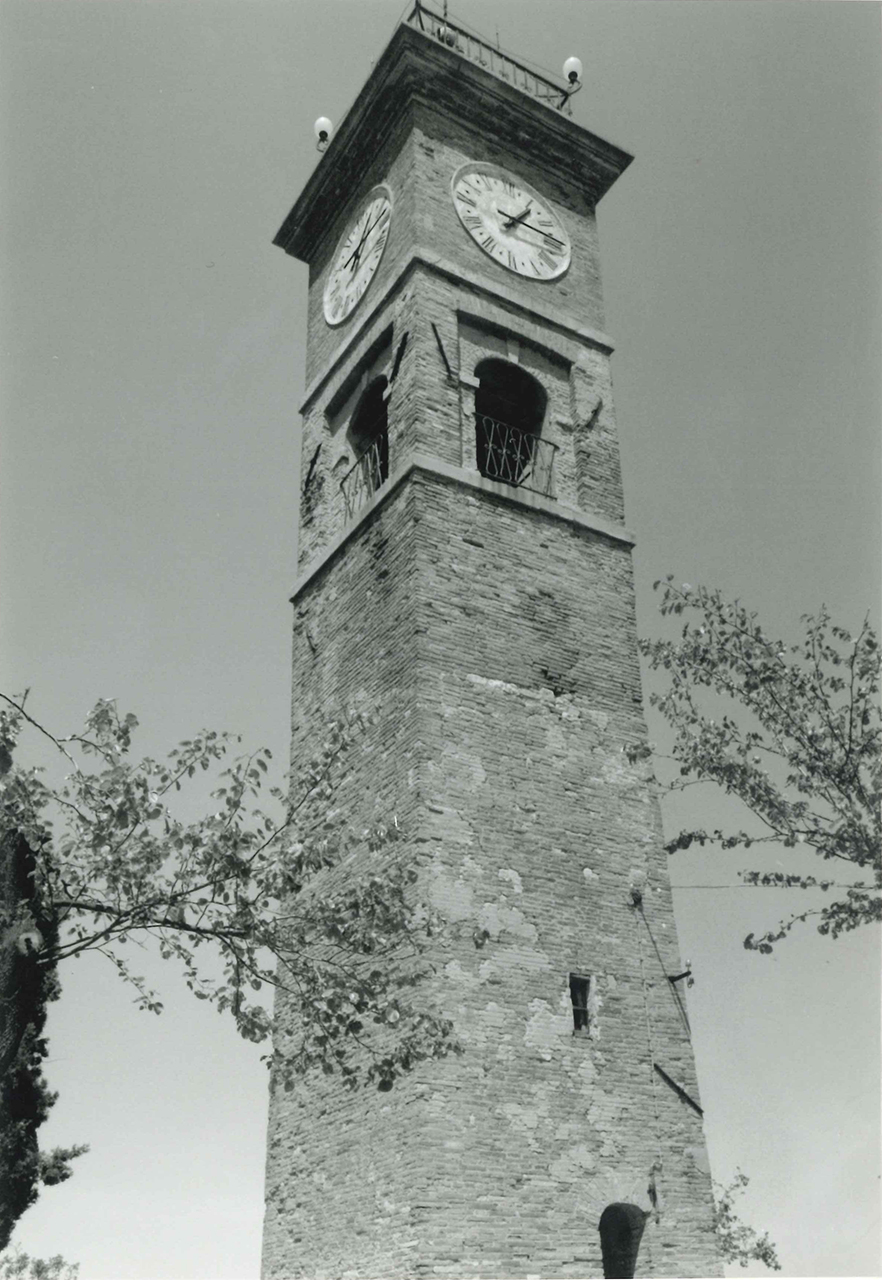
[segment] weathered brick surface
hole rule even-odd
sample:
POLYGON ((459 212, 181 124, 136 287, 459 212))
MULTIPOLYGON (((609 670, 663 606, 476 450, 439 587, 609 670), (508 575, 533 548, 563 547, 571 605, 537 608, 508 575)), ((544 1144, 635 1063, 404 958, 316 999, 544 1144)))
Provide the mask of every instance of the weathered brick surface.
MULTIPOLYGON (((334 713, 360 702, 378 709, 325 820, 359 830, 394 811, 406 834, 405 854, 419 870, 419 892, 447 918, 422 998, 451 1017, 466 1053, 416 1070, 387 1093, 356 1091, 319 1076, 271 1099, 264 1262, 266 1278, 601 1276, 598 1219, 608 1203, 625 1199, 651 1210, 650 1182, 658 1194, 640 1251, 637 1275, 705 1276, 719 1273, 700 1118, 656 1075, 654 1063, 698 1099, 689 1037, 666 976, 680 971, 658 808, 644 767, 630 766, 624 748, 644 738, 629 543, 618 534, 623 508, 593 206, 595 141, 568 161, 546 108, 493 115, 462 90, 448 52, 429 49, 404 107, 379 109, 373 148, 349 148, 352 181, 340 206, 312 235, 307 393, 303 427, 303 474, 322 445, 301 508, 300 568, 305 578, 295 598, 292 761, 308 760, 334 713), (573 240, 573 265, 561 281, 521 281, 482 253, 461 228, 449 198, 450 176, 465 159, 497 161, 550 195, 573 240), (540 381, 549 401, 541 434, 556 444, 554 509, 538 509, 514 490, 474 483, 474 370, 490 354, 518 363, 540 381), (330 259, 353 205, 379 180, 393 189, 395 211, 386 254, 363 303, 338 330, 324 325, 320 300, 330 259), (390 480, 367 515, 347 522, 338 482, 354 459, 346 431, 360 391, 378 372, 390 376, 405 333, 407 346, 388 397, 390 480), (568 977, 572 971, 594 978, 592 1035, 574 1035, 568 977), (438 462, 411 468, 414 455, 438 462)), ((281 1037, 296 1036, 296 1020, 280 998, 281 1037)), ((335 874, 356 875, 361 854, 335 874)))
POLYGON ((621 748, 643 737, 628 550, 512 503, 418 472, 408 478, 305 589, 295 605, 295 754, 314 745, 331 708, 364 698, 381 711, 334 806, 358 829, 380 813, 398 812, 426 895, 451 921, 434 957, 439 974, 425 998, 449 1013, 467 1050, 464 1057, 426 1066, 385 1095, 367 1090, 350 1095, 318 1078, 272 1100, 265 1263, 266 1276, 582 1276, 602 1274, 596 1225, 605 1204, 625 1198, 649 1208, 646 1192, 654 1163, 660 1213, 646 1228, 638 1275, 714 1275, 709 1184, 694 1160, 703 1145, 700 1119, 652 1071, 654 1060, 697 1098, 690 1044, 631 889, 641 887, 648 922, 669 974, 680 972, 658 814, 644 771, 629 765, 621 748), (594 1038, 573 1036, 568 973, 595 975, 599 1005, 594 1038))

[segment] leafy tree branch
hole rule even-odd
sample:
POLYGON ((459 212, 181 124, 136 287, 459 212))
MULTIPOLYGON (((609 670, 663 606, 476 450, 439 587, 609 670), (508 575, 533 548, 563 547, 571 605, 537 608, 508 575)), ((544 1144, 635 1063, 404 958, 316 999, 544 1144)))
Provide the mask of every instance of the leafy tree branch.
POLYGON ((761 936, 747 935, 744 947, 767 953, 799 923, 816 916, 818 932, 833 937, 882 918, 882 750, 882 717, 879 704, 880 652, 877 637, 866 620, 856 637, 832 623, 826 610, 805 619, 805 639, 791 647, 769 637, 743 604, 725 601, 718 591, 674 585, 670 577, 662 584, 661 615, 685 617, 679 640, 643 640, 640 646, 652 669, 668 674, 668 689, 649 698, 675 732, 672 757, 678 771, 668 784, 672 791, 710 782, 740 800, 759 822, 761 831, 684 829, 666 846, 669 854, 696 844, 730 849, 772 842, 813 851, 822 859, 851 864, 861 878, 842 886, 831 877, 743 871, 744 883, 765 887, 845 889, 844 896, 816 909, 797 912, 761 936))
POLYGON ((782 1270, 776 1250, 767 1233, 759 1237, 755 1230, 742 1222, 735 1212, 735 1200, 748 1185, 749 1178, 738 1170, 732 1182, 726 1186, 714 1182, 715 1201, 714 1224, 722 1255, 725 1261, 735 1263, 744 1268, 758 1261, 772 1270, 782 1270))
POLYGON ((99 700, 80 733, 56 738, 25 709, 25 699, 0 694, 0 813, 4 832, 28 853, 27 886, 4 896, 2 925, 8 955, 25 938, 33 972, 54 977, 59 963, 89 950, 105 956, 135 992, 139 1007, 159 1014, 163 1004, 130 963, 129 946, 152 938, 164 959, 177 961, 194 996, 230 1013, 243 1038, 272 1043, 266 1054, 275 1087, 291 1088, 297 1075, 315 1069, 338 1076, 349 1088, 369 1082, 384 1090, 417 1062, 455 1050, 450 1023, 423 1008, 414 993, 428 969, 424 946, 439 920, 416 900, 416 876, 395 814, 361 833, 349 832, 331 806, 336 789, 346 777, 348 754, 368 723, 360 713, 342 716, 328 726, 326 741, 300 778, 286 790, 268 784, 271 756, 267 750, 236 756, 237 737, 208 730, 180 744, 162 760, 131 758, 135 715, 120 716, 113 700, 99 700), (28 729, 52 744, 68 771, 59 787, 47 785, 42 770, 15 764, 20 735, 28 729), (213 771, 212 811, 195 821, 183 821, 172 808, 179 792, 206 771, 213 771), (293 1014, 299 1030, 284 1043, 266 1003, 266 992, 275 988, 278 1008, 293 1014), (261 805, 266 791, 280 817, 270 816, 261 805), (40 903, 39 923, 27 902, 40 903))

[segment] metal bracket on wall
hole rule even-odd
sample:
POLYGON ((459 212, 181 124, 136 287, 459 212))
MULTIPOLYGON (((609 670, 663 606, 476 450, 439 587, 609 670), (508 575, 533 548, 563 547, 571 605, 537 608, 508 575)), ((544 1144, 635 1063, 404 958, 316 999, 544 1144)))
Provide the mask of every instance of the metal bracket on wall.
POLYGON ((408 338, 408 332, 405 331, 397 348, 393 366, 389 380, 390 383, 394 382, 398 374, 403 357, 406 349, 408 338))
POLYGON ((317 446, 312 456, 302 488, 303 493, 305 494, 312 479, 322 445, 321 441, 317 446))
POLYGON ((669 1076, 659 1064, 653 1062, 653 1067, 656 1072, 680 1098, 698 1114, 703 1117, 703 1110, 699 1104, 692 1099, 688 1093, 669 1076))
POLYGON ((438 330, 434 322, 431 322, 431 327, 449 379, 455 382, 456 380, 452 370, 447 356, 438 330))

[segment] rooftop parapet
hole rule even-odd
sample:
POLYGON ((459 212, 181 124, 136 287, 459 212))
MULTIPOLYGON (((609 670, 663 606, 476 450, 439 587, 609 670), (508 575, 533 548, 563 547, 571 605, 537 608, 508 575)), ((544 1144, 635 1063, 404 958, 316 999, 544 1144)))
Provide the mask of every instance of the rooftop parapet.
POLYGON ((550 107, 572 115, 570 100, 571 91, 515 59, 477 34, 436 13, 418 0, 401 24, 410 26, 432 36, 470 61, 550 107))
POLYGON ((415 109, 430 112, 442 108, 450 119, 459 119, 495 138, 507 140, 514 151, 529 150, 545 170, 567 184, 577 184, 592 203, 597 203, 633 158, 628 153, 577 124, 566 111, 568 92, 461 27, 446 23, 420 2, 398 26, 362 89, 340 123, 306 185, 274 239, 275 244, 302 261, 310 262, 334 223, 328 212, 344 208, 360 184, 378 180, 370 172, 387 141, 415 109))

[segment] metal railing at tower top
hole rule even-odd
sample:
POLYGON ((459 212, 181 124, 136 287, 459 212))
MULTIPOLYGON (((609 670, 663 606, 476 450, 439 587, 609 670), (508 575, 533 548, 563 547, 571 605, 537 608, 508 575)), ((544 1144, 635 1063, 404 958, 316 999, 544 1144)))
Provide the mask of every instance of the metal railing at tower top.
POLYGON ((560 85, 528 67, 475 33, 428 8, 421 0, 417 0, 413 8, 403 20, 405 24, 423 31, 468 59, 547 105, 572 115, 568 92, 560 85))

